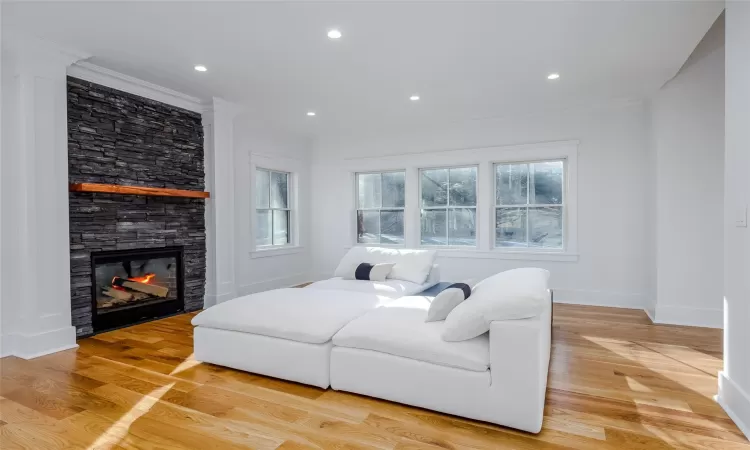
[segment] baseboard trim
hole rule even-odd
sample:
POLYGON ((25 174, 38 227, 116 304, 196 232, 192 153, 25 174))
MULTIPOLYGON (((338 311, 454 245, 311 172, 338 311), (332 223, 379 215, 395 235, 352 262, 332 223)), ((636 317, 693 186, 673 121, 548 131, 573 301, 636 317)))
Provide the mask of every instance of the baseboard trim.
POLYGON ((556 288, 551 286, 555 294, 554 299, 555 303, 584 305, 589 306, 598 306, 622 308, 633 309, 644 309, 646 306, 646 298, 643 294, 606 291, 583 290, 573 289, 556 288))
POLYGON ((719 388, 716 400, 743 433, 750 441, 750 396, 745 392, 730 378, 723 371, 719 373, 719 388))
POLYGON ((656 323, 655 314, 655 309, 652 310, 651 308, 644 308, 644 311, 652 323, 656 323))
POLYGON ((44 356, 50 354, 72 349, 76 349, 80 346, 77 344, 69 344, 71 345, 66 345, 49 349, 44 350, 36 353, 26 354, 17 354, 18 357, 29 360, 29 359, 33 359, 44 356))
POLYGON ((13 347, 12 342, 13 336, 8 334, 0 335, 0 359, 8 356, 13 356, 13 347))
POLYGON ((684 306, 658 305, 657 303, 654 323, 665 324, 714 328, 723 329, 723 310, 719 309, 683 307, 684 306))
POLYGON ((76 330, 74 326, 71 326, 32 335, 26 334, 17 334, 6 336, 4 340, 9 339, 10 343, 9 348, 5 347, 3 350, 4 356, 8 356, 13 355, 25 359, 32 359, 49 354, 71 349, 79 347, 76 343, 76 330))

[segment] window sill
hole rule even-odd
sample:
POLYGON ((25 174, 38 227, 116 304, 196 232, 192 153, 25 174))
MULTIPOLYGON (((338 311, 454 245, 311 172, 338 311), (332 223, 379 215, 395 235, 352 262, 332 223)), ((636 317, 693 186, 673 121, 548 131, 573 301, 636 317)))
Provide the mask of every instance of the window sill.
POLYGON ((562 252, 544 252, 522 251, 506 251, 494 250, 488 251, 465 249, 452 249, 438 248, 438 256, 452 258, 483 259, 517 260, 534 261, 574 262, 578 261, 579 254, 562 252))
POLYGON ((252 259, 270 257, 280 256, 301 253, 305 248, 301 246, 282 246, 280 247, 276 247, 260 248, 250 252, 250 256, 252 259))
MULTIPOLYGON (((481 250, 471 247, 459 247, 429 246, 423 245, 413 248, 424 250, 436 250, 438 257, 476 259, 522 260, 529 261, 575 262, 577 262, 579 257, 578 253, 558 252, 523 251, 481 250)), ((346 250, 356 247, 371 247, 404 249, 409 248, 404 245, 370 244, 355 244, 343 246, 346 250)))

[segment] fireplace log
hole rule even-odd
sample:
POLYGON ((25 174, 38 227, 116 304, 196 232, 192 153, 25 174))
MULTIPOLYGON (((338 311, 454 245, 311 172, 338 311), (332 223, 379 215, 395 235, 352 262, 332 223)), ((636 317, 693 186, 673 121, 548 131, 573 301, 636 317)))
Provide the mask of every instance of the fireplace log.
POLYGON ((110 288, 103 291, 103 295, 104 294, 115 299, 127 301, 133 299, 133 294, 125 291, 118 290, 113 288, 110 288))
POLYGON ((167 297, 169 289, 166 287, 149 284, 133 281, 119 277, 115 277, 112 281, 113 285, 157 296, 162 297, 167 297))

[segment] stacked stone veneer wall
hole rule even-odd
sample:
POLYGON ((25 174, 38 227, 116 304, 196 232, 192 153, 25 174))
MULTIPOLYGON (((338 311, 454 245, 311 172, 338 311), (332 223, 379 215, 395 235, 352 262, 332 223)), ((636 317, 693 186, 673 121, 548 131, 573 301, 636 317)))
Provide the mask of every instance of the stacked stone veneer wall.
MULTIPOLYGON (((203 128, 200 114, 68 76, 68 155, 69 181, 74 184, 84 182, 197 190, 204 190, 204 165, 203 128)), ((178 198, 71 192, 69 196, 72 320, 79 336, 92 334, 91 253, 99 251, 184 246, 185 291, 185 310, 190 311, 202 308, 205 291, 206 267, 204 200, 178 198)))

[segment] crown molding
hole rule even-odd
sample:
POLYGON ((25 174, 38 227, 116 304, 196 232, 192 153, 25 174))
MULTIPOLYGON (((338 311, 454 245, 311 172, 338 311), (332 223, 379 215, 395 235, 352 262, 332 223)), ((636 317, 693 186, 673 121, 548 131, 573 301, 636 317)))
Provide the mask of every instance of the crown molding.
POLYGON ((201 113, 205 111, 206 104, 198 98, 124 74, 84 61, 80 61, 70 66, 67 71, 68 75, 115 89, 195 112, 201 113))

